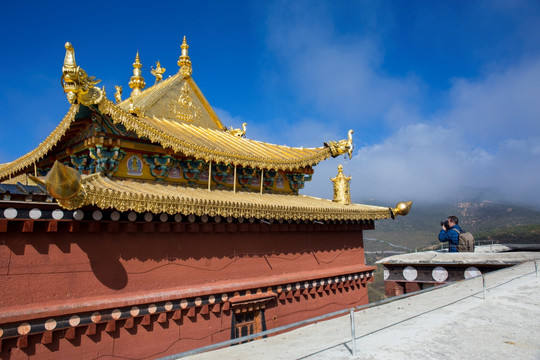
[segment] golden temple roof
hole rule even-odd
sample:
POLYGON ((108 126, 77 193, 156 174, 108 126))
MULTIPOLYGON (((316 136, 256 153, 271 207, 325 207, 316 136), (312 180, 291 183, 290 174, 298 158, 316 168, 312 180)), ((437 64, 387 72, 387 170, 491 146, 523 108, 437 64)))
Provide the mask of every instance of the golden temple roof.
MULTIPOLYGON (((284 169, 290 170, 306 166, 313 166, 333 155, 328 147, 312 148, 296 148, 277 145, 251 140, 233 135, 229 132, 199 127, 185 123, 172 120, 153 118, 141 118, 133 115, 117 106, 104 97, 98 105, 102 112, 108 114, 117 122, 121 123, 129 130, 133 130, 138 136, 147 138, 154 142, 178 152, 208 161, 228 163, 238 165, 277 170, 284 169)), ((25 168, 30 167, 46 155, 52 147, 58 143, 74 120, 79 107, 73 104, 68 113, 54 131, 35 149, 10 163, 0 164, 0 179, 5 178, 25 168)))
POLYGON ((68 100, 72 105, 62 121, 37 148, 10 163, 0 164, 0 182, 27 174, 37 183, 43 185, 62 207, 73 209, 89 206, 127 211, 248 218, 317 221, 351 220, 358 221, 384 219, 398 215, 406 215, 413 203, 400 203, 394 208, 355 204, 347 204, 308 196, 288 194, 263 194, 262 180, 259 193, 247 191, 238 192, 224 189, 211 189, 211 180, 206 189, 145 179, 120 179, 110 172, 90 170, 82 176, 84 170, 63 163, 75 165, 74 159, 101 159, 91 152, 99 141, 114 145, 111 155, 104 155, 104 161, 115 161, 121 149, 148 148, 148 141, 159 145, 149 153, 166 153, 169 161, 174 152, 179 159, 191 157, 211 164, 215 163, 260 169, 262 174, 265 170, 300 171, 298 183, 305 181, 304 175, 312 170, 306 169, 330 157, 353 153, 352 129, 345 140, 330 141, 317 148, 296 148, 265 143, 245 138, 246 123, 242 129, 226 129, 192 78, 191 60, 188 55, 188 46, 184 37, 178 73, 163 80, 164 69, 158 62, 153 73, 157 82, 147 90, 141 71, 142 65, 138 52, 130 85, 133 91, 130 97, 121 101, 122 86, 116 86, 116 104, 108 99, 104 90, 94 86, 99 82, 77 65, 73 46, 67 42, 61 82, 68 100), (91 128, 104 119, 109 123, 122 125, 127 132, 91 128), (45 158, 45 170, 54 161, 44 180, 38 177, 39 161, 45 158))
MULTIPOLYGON (((54 146, 61 142, 73 123, 82 105, 98 110, 103 114, 109 115, 113 122, 121 124, 128 130, 134 132, 140 139, 145 139, 182 154, 204 160, 271 170, 293 170, 315 165, 331 156, 346 154, 352 155, 352 129, 347 140, 330 141, 317 148, 299 148, 276 145, 247 139, 243 137, 246 132, 227 130, 203 95, 191 76, 191 62, 187 53, 185 37, 179 62, 181 67, 178 73, 144 90, 140 90, 142 85, 137 87, 138 91, 129 98, 115 104, 107 98, 104 90, 95 86, 99 81, 85 73, 81 67, 76 65, 73 46, 66 42, 66 57, 63 68, 62 83, 68 98, 72 105, 65 117, 53 132, 35 149, 10 163, 0 164, 0 180, 13 176, 21 171, 34 172, 32 167, 49 153, 54 146)), ((140 70, 139 54, 137 53, 135 70, 140 70)), ((142 76, 138 81, 143 82, 142 76)))
POLYGON ((189 214, 240 218, 274 219, 293 220, 367 220, 386 219, 392 216, 391 210, 387 207, 354 204, 346 205, 323 199, 301 195, 296 196, 272 194, 262 194, 250 192, 236 192, 225 190, 211 190, 154 183, 112 179, 96 174, 83 178, 81 192, 70 200, 59 200, 60 205, 68 209, 75 209, 87 205, 93 205, 103 209, 115 209, 119 211, 128 211, 176 214, 189 214))

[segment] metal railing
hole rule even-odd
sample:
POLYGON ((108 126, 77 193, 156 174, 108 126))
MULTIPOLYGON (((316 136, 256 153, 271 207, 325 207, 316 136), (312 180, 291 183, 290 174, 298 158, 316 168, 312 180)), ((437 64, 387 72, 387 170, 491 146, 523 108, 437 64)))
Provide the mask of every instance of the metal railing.
MULTIPOLYGON (((354 357, 356 354, 356 340, 354 312, 394 302, 395 301, 436 290, 455 284, 454 282, 434 286, 430 288, 395 296, 375 302, 337 311, 308 319, 257 333, 209 345, 158 359, 159 360, 173 360, 229 346, 264 337, 278 332, 282 332, 288 330, 346 314, 350 314, 351 338, 351 352, 354 357)), ((483 299, 486 299, 486 294, 487 288, 485 274, 481 274, 483 299)), ((531 260, 534 264, 534 271, 519 277, 535 273, 538 278, 538 265, 536 260, 531 260)), ((487 274, 491 274, 507 270, 508 268, 498 269, 487 274)), ((459 281, 464 282, 478 279, 479 276, 459 281)), ((468 297, 473 296, 479 293, 475 293, 465 296, 468 297)), ((504 284, 504 283, 491 287, 493 288, 504 284)))

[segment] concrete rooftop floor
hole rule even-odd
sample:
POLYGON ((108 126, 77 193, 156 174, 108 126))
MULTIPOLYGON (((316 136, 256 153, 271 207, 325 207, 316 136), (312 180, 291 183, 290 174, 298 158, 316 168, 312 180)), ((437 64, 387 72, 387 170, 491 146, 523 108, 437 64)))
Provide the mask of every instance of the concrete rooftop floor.
POLYGON ((485 281, 487 290, 484 298, 482 277, 471 279, 382 305, 355 312, 357 356, 351 355, 351 335, 350 316, 346 316, 309 325, 293 331, 244 344, 187 357, 192 360, 199 359, 215 360, 230 359, 460 359, 540 359, 540 278, 536 277, 534 261, 486 274, 485 281))
POLYGON ((469 252, 463 253, 450 253, 445 250, 415 252, 390 256, 382 259, 376 262, 378 264, 406 264, 410 265, 417 264, 473 264, 496 265, 514 265, 533 260, 540 261, 540 251, 511 251, 512 249, 506 246, 496 245, 487 245, 485 246, 477 246, 474 253, 469 252))

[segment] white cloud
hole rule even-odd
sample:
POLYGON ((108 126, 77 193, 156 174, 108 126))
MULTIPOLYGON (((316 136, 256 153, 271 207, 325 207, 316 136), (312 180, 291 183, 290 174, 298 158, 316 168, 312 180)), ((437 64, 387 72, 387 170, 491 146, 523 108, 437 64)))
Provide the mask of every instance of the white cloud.
POLYGON ((385 75, 380 69, 383 59, 382 48, 374 37, 357 35, 344 36, 335 32, 331 19, 326 15, 328 11, 321 3, 309 3, 310 11, 306 12, 304 7, 289 9, 289 16, 281 16, 281 12, 271 14, 269 23, 270 33, 268 40, 268 48, 276 58, 283 73, 282 77, 291 92, 297 97, 299 102, 310 105, 329 116, 333 122, 346 125, 368 123, 391 107, 405 101, 409 102, 417 97, 419 92, 418 79, 411 76, 397 78, 385 75))
MULTIPOLYGON (((387 201, 397 201, 422 198, 422 199, 439 198, 446 193, 446 189, 450 190, 453 184, 460 183, 463 176, 460 171, 461 166, 460 159, 449 157, 450 150, 448 143, 453 140, 453 134, 449 129, 423 124, 414 124, 402 128, 382 143, 363 147, 357 150, 352 160, 344 165, 344 171, 353 177, 351 184, 351 193, 354 198, 362 198, 373 197, 387 201)), ((328 169, 332 175, 335 169, 328 169)))
POLYGON ((478 142, 487 143, 511 137, 526 137, 533 133, 538 133, 539 127, 540 102, 538 98, 540 91, 540 57, 517 64, 510 68, 492 72, 483 79, 475 81, 463 79, 456 80, 449 94, 451 109, 441 117, 443 122, 450 124, 463 134, 478 142))
POLYGON ((332 197, 332 185, 329 178, 335 176, 337 165, 343 162, 345 174, 352 176, 351 193, 355 199, 377 198, 392 204, 407 199, 435 202, 460 200, 465 192, 468 197, 475 192, 488 199, 540 205, 540 197, 534 195, 540 179, 540 100, 540 57, 532 52, 504 60, 491 59, 489 64, 480 65, 483 74, 472 79, 454 78, 446 93, 438 89, 436 95, 432 94, 428 85, 413 74, 393 77, 384 71, 384 47, 373 34, 338 34, 323 5, 310 3, 310 10, 292 8, 283 16, 277 10, 270 14, 268 46, 283 70, 282 77, 302 106, 315 110, 309 119, 291 126, 292 130, 274 135, 280 137, 306 139, 319 136, 328 128, 338 135, 350 128, 355 129, 356 150, 352 160, 329 160, 317 166, 313 181, 307 184, 304 193, 325 197, 332 197), (374 133, 373 128, 378 130, 379 139, 364 138, 374 133))
POLYGON ((526 204, 540 205, 540 199, 537 195, 537 188, 540 178, 540 137, 517 140, 507 140, 499 144, 494 154, 479 147, 473 148, 462 139, 456 139, 454 130, 426 124, 416 124, 402 128, 382 143, 368 146, 358 149, 352 161, 330 160, 316 167, 316 173, 312 182, 306 186, 306 193, 324 197, 331 197, 331 183, 328 178, 336 174, 337 163, 344 163, 344 172, 353 177, 351 184, 351 193, 354 199, 374 198, 392 205, 396 202, 409 199, 425 202, 441 202, 461 200, 465 196, 483 196, 482 200, 492 200, 526 204))
MULTIPOLYGON (((540 62, 528 61, 502 71, 489 74, 477 81, 459 80, 449 92, 450 105, 436 117, 421 117, 413 106, 398 104, 380 116, 390 118, 401 117, 405 119, 390 136, 378 143, 358 147, 353 159, 345 166, 345 172, 353 176, 350 193, 358 199, 371 197, 389 202, 409 199, 432 202, 461 199, 465 188, 468 197, 474 192, 491 200, 540 205, 540 197, 534 195, 540 179, 540 123, 538 119, 540 112, 540 102, 535 99, 540 91, 540 62)), ((307 186, 307 192, 323 196, 331 196, 328 177, 336 175, 336 164, 332 166, 321 166, 312 184, 307 186)))

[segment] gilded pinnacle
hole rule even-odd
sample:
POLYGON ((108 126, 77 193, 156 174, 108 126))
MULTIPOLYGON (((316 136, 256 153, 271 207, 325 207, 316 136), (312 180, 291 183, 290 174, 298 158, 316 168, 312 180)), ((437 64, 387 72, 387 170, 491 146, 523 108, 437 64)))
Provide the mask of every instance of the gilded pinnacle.
POLYGON ((182 45, 181 46, 182 51, 178 61, 178 65, 180 68, 180 73, 186 77, 191 76, 192 72, 191 62, 189 57, 188 52, 189 45, 187 45, 186 37, 184 36, 182 45))
POLYGON ((187 50, 189 47, 189 45, 187 45, 186 36, 183 37, 183 42, 181 46, 182 50, 185 50, 186 51, 185 55, 187 56, 187 50))
POLYGON ((133 64, 133 75, 130 79, 129 85, 132 90, 131 96, 135 96, 140 94, 141 90, 146 86, 146 84, 142 75, 141 68, 142 68, 142 64, 140 61, 140 59, 138 51, 137 52, 135 60, 133 64))
POLYGON ((135 61, 135 63, 133 63, 133 67, 136 68, 141 68, 142 66, 142 65, 140 61, 140 57, 138 52, 137 50, 135 61))

